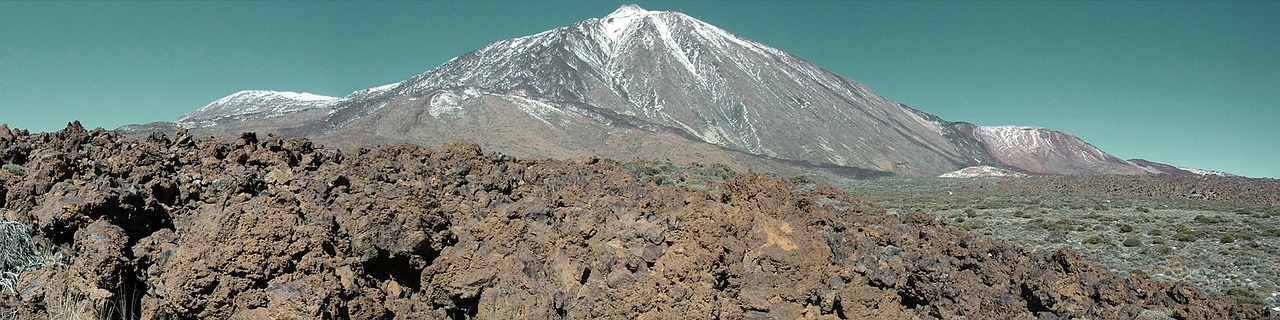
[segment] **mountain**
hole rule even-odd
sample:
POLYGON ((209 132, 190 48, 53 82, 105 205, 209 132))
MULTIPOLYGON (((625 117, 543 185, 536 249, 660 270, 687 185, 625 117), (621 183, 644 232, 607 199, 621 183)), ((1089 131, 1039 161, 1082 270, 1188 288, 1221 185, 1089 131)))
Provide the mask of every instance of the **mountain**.
POLYGON ((245 90, 215 101, 206 106, 179 118, 176 123, 184 127, 206 127, 243 121, 256 118, 272 118, 319 109, 326 109, 340 100, 339 98, 323 96, 306 93, 266 91, 262 90, 245 90))
POLYGON ((1128 161, 1144 168, 1149 171, 1178 176, 1203 177, 1240 177, 1240 176, 1224 172, 1211 170, 1198 169, 1194 168, 1178 167, 1166 164, 1154 162, 1142 159, 1130 159, 1128 161))
POLYGON ((1040 174, 1138 174, 1154 173, 1145 168, 1108 154, 1077 137, 1068 133, 1038 127, 1018 126, 977 126, 965 123, 959 123, 954 126, 966 135, 982 142, 988 152, 1001 163, 1023 169, 1031 173, 1040 174))
POLYGON ((337 98, 287 92, 245 91, 228 96, 175 121, 119 128, 131 134, 185 128, 199 135, 233 136, 242 131, 270 132, 286 136, 305 136, 328 143, 348 146, 404 142, 434 145, 453 140, 476 141, 491 149, 518 155, 553 157, 603 156, 615 158, 646 157, 730 163, 749 168, 770 169, 797 167, 863 176, 883 172, 933 176, 971 166, 992 166, 1038 174, 1110 173, 1146 174, 1152 171, 1108 154, 1064 132, 1018 127, 983 127, 960 122, 950 122, 881 97, 857 81, 829 72, 793 55, 741 37, 679 12, 649 11, 630 4, 610 14, 528 36, 500 41, 453 59, 436 68, 406 80, 337 98))

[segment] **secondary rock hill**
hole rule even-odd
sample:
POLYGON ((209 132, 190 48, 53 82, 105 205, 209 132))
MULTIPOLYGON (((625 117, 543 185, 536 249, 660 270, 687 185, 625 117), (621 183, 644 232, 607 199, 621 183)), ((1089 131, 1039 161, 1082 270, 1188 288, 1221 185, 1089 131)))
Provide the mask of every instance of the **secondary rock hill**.
POLYGON ((1155 166, 1142 167, 1107 154, 1070 134, 1038 128, 977 126, 950 122, 884 98, 854 80, 831 73, 793 55, 738 36, 684 14, 623 6, 613 13, 533 35, 500 41, 453 59, 432 70, 403 81, 360 91, 341 98, 287 92, 249 91, 232 94, 175 121, 123 127, 119 131, 132 135, 185 128, 199 136, 235 137, 242 131, 272 132, 287 137, 307 137, 337 146, 408 142, 432 146, 455 140, 480 142, 489 149, 526 156, 569 158, 591 155, 623 159, 639 156, 706 162, 722 162, 759 170, 806 166, 869 175, 853 168, 917 175, 935 175, 970 166, 988 165, 1041 174, 1072 174, 1087 173, 1138 174, 1159 173, 1155 166))
POLYGON ((1185 285, 1120 276, 1084 262, 1071 250, 1035 253, 949 228, 927 214, 889 214, 824 184, 743 174, 709 184, 705 190, 659 185, 639 179, 618 163, 586 157, 572 161, 517 159, 466 144, 450 144, 434 150, 405 144, 341 152, 303 140, 246 134, 232 140, 194 139, 185 132, 132 139, 101 130, 87 131, 74 124, 61 132, 34 134, 0 127, 0 203, 2 219, 34 226, 37 241, 55 246, 63 261, 22 273, 12 291, 0 291, 0 312, 34 320, 73 304, 104 306, 112 300, 143 318, 324 319, 455 318, 957 318, 1105 318, 1254 319, 1268 316, 1262 307, 1229 303, 1185 285))

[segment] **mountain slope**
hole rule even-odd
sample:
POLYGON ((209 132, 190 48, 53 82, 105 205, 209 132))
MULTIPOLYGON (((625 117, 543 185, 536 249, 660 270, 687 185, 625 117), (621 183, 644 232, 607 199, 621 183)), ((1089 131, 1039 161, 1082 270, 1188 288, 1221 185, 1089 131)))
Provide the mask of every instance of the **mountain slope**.
MULTIPOLYGON (((193 129, 196 133, 229 136, 244 130, 275 132, 287 136, 306 136, 338 145, 406 142, 435 144, 458 139, 480 142, 493 149, 514 154, 559 157, 597 155, 609 157, 662 156, 699 161, 729 161, 756 168, 761 163, 795 162, 919 175, 934 175, 976 165, 1011 167, 1034 173, 1147 173, 1142 168, 1106 154, 1081 141, 1050 153, 1009 151, 1027 146, 1001 143, 966 127, 885 99, 854 80, 828 72, 800 58, 738 36, 681 13, 644 10, 635 6, 623 6, 613 13, 533 35, 500 41, 453 59, 436 68, 399 83, 358 92, 343 98, 276 101, 280 94, 251 99, 229 97, 215 102, 217 113, 198 111, 179 120, 175 126, 193 129), (1084 158, 1055 156, 1078 153, 1091 154, 1084 158)), ((127 133, 174 127, 173 123, 121 128, 127 133)))

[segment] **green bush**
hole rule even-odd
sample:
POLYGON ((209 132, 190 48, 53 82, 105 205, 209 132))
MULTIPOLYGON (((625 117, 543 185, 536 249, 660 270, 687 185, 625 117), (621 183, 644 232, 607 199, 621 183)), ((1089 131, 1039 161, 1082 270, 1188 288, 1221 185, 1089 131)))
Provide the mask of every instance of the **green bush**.
POLYGON ((1120 232, 1125 233, 1132 232, 1135 228, 1131 225, 1125 224, 1121 224, 1119 227, 1120 232))
POLYGON ((708 171, 704 172, 705 175, 721 179, 722 180, 726 180, 735 176, 736 172, 729 167, 729 166, 722 163, 713 163, 709 165, 708 171))
POLYGON ((1150 213, 1150 209, 1149 209, 1145 207, 1137 207, 1136 210, 1143 213, 1150 213))
POLYGON ((1129 237, 1125 239, 1124 239, 1122 243, 1125 247, 1136 247, 1142 245, 1142 244, 1141 240, 1135 237, 1129 237))
POLYGON ((1173 238, 1178 241, 1185 242, 1192 242, 1197 240, 1204 235, 1205 231, 1198 231, 1192 230, 1186 227, 1180 227, 1177 231, 1173 238))
POLYGON ((976 215, 976 210, 973 208, 965 208, 963 212, 969 217, 975 217, 976 215))
POLYGON ((1218 223, 1227 222, 1227 219, 1219 217, 1214 217, 1203 215, 1196 215, 1193 220, 1196 222, 1206 224, 1213 224, 1218 223))
POLYGON ((1220 242, 1226 244, 1235 242, 1236 238, 1231 234, 1225 234, 1220 237, 1220 242))
POLYGON ((1148 231, 1147 234, 1153 236, 1160 236, 1164 233, 1160 230, 1158 229, 1152 229, 1148 231))

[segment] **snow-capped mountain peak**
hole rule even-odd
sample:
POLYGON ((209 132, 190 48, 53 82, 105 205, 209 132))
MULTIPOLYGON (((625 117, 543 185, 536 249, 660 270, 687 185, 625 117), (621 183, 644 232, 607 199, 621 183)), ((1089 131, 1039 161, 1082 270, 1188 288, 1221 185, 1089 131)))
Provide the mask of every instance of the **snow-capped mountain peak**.
POLYGON ((643 9, 636 5, 624 5, 610 14, 601 19, 601 25, 606 36, 615 42, 621 39, 625 31, 633 25, 636 21, 653 15, 658 12, 643 9))

